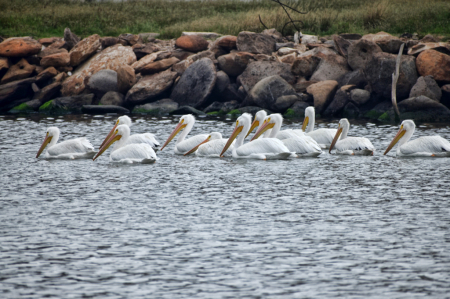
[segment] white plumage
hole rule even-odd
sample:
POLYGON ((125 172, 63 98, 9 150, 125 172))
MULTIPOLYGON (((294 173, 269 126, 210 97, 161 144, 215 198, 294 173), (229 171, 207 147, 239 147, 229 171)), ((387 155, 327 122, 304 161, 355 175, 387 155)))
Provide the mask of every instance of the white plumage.
MULTIPOLYGON (((287 138, 281 140, 283 143, 290 151, 295 153, 297 157, 315 157, 319 156, 322 152, 321 148, 311 137, 304 135, 298 135, 292 132, 284 130, 283 132, 287 138)), ((283 117, 279 113, 269 115, 265 118, 263 123, 255 134, 254 138, 258 138, 262 134, 267 131, 271 130, 270 134, 267 138, 279 138, 280 134, 280 129, 283 121, 283 117)))
MULTIPOLYGON (((247 136, 256 128, 260 128, 267 116, 267 112, 264 110, 260 110, 255 114, 255 118, 247 134, 247 136)), ((303 132, 295 132, 295 131, 291 129, 281 130, 277 132, 276 136, 273 137, 281 140, 301 135, 305 135, 304 134, 303 132)), ((271 134, 271 130, 267 130, 263 136, 263 138, 267 138, 271 134)), ((253 136, 252 141, 254 138, 253 136)))
POLYGON ((47 129, 46 136, 36 156, 37 159, 41 154, 48 144, 48 148, 44 156, 45 159, 73 159, 92 158, 96 153, 93 146, 85 137, 67 140, 57 144, 60 134, 60 130, 56 127, 51 127, 47 129))
POLYGON ((235 128, 227 143, 222 151, 221 156, 222 156, 234 140, 237 138, 232 154, 233 158, 262 159, 287 159, 293 154, 279 139, 273 138, 264 138, 252 141, 246 144, 242 144, 251 125, 251 114, 245 113, 237 119, 235 128))
POLYGON ((110 155, 110 161, 118 163, 141 163, 145 164, 150 163, 154 163, 158 159, 154 151, 150 145, 145 143, 137 144, 126 144, 130 136, 130 128, 126 125, 119 125, 113 133, 113 134, 106 142, 99 152, 94 158, 94 160, 104 152, 108 148, 114 143, 116 143, 110 155))
POLYGON ((321 148, 329 148, 335 135, 336 135, 337 130, 335 129, 319 128, 321 129, 314 130, 315 122, 315 110, 313 106, 305 108, 305 118, 303 122, 302 129, 306 135, 312 138, 319 144, 321 148))
POLYGON ((179 122, 160 150, 162 150, 179 132, 183 130, 183 131, 178 138, 176 142, 174 150, 175 154, 183 155, 189 151, 207 138, 209 136, 206 134, 201 134, 197 135, 185 140, 186 135, 188 135, 192 128, 195 123, 195 118, 192 114, 188 114, 181 117, 179 122))
POLYGON ((340 120, 338 128, 335 136, 330 146, 329 151, 331 154, 331 151, 335 146, 336 150, 336 154, 349 155, 373 155, 375 149, 370 140, 364 137, 347 137, 350 125, 348 119, 344 118, 340 120))
MULTIPOLYGON (((186 153, 185 155, 191 154, 191 153, 195 152, 196 156, 200 157, 219 158, 222 150, 225 146, 228 140, 223 138, 221 133, 217 132, 211 132, 206 139, 186 153)), ((228 157, 232 157, 232 151, 234 147, 234 142, 226 151, 222 156, 228 157)))
POLYGON ((415 130, 415 123, 411 120, 404 120, 402 123, 398 132, 384 153, 385 155, 398 143, 396 154, 398 156, 437 156, 446 157, 450 156, 450 142, 443 138, 439 136, 428 136, 420 137, 414 140, 409 141, 413 134, 415 130))
MULTIPOLYGON (((143 133, 141 134, 135 134, 131 135, 128 139, 127 144, 138 144, 142 143, 150 145, 154 150, 158 149, 160 145, 160 144, 156 139, 154 134, 148 133, 143 133)), ((127 127, 131 127, 132 123, 130 118, 128 116, 124 115, 118 118, 115 125, 107 136, 103 142, 101 146, 102 147, 106 141, 107 140, 108 140, 117 127, 118 125, 122 125, 123 124, 129 126, 127 127)))

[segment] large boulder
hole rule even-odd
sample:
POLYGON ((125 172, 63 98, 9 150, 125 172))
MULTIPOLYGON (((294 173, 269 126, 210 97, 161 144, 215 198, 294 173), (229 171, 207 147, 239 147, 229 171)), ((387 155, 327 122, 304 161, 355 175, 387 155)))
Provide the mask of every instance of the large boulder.
POLYGON ((349 56, 348 55, 348 49, 352 43, 342 37, 337 35, 335 35, 334 37, 333 35, 334 46, 338 53, 345 57, 349 56))
POLYGON ((72 96, 66 97, 62 97, 56 98, 45 103, 39 108, 39 112, 53 114, 82 113, 82 107, 85 105, 91 105, 94 99, 94 94, 84 94, 82 95, 72 96))
POLYGON ((254 85, 264 78, 275 75, 279 75, 290 84, 295 84, 295 78, 291 71, 291 65, 279 62, 273 61, 256 61, 254 62, 250 62, 245 70, 238 78, 247 93, 252 89, 254 85))
POLYGON ((388 33, 384 32, 379 32, 375 34, 367 34, 362 37, 363 40, 367 40, 375 43, 385 52, 391 53, 394 54, 398 54, 400 47, 403 42, 397 37, 393 36, 388 33))
POLYGON ((374 54, 382 52, 382 49, 375 43, 371 41, 365 39, 361 39, 356 42, 352 44, 348 48, 348 63, 353 70, 364 69, 366 64, 371 60, 374 54))
POLYGON ((160 48, 154 44, 150 43, 146 44, 136 44, 132 46, 134 53, 135 53, 138 60, 147 55, 151 54, 160 50, 160 48))
POLYGON ((117 86, 117 72, 113 70, 105 69, 106 70, 101 70, 96 73, 90 77, 87 84, 90 91, 95 94, 97 98, 102 98, 107 92, 112 91, 118 91, 117 86))
POLYGON ((434 79, 433 76, 424 76, 426 77, 420 76, 422 77, 419 77, 416 83, 412 88, 409 95, 409 98, 421 96, 422 95, 434 100, 438 102, 440 101, 442 94, 442 92, 440 88, 434 79))
POLYGON ((160 73, 155 74, 142 77, 128 92, 125 99, 127 105, 132 106, 152 102, 156 100, 166 91, 172 86, 175 79, 178 76, 176 72, 172 72, 171 70, 167 70, 160 73))
POLYGON ((45 68, 50 67, 64 67, 69 65, 70 63, 70 56, 66 49, 60 49, 60 52, 43 57, 40 62, 40 65, 45 68))
POLYGON ((65 28, 64 33, 64 40, 68 47, 68 50, 70 50, 77 45, 77 44, 80 40, 78 36, 76 34, 72 33, 70 29, 69 28, 65 28))
POLYGON ((7 72, 11 65, 9 59, 5 57, 0 57, 0 80, 6 72, 7 72))
POLYGON ((292 73, 298 76, 300 76, 308 78, 313 74, 317 67, 321 59, 320 58, 315 56, 310 55, 308 56, 301 56, 295 59, 291 69, 292 73))
POLYGON ((175 57, 171 57, 171 58, 164 59, 150 63, 144 66, 141 70, 141 74, 144 75, 148 75, 160 72, 165 70, 169 68, 180 61, 179 59, 175 57))
POLYGON ((325 80, 327 81, 322 81, 315 84, 311 85, 307 88, 307 92, 312 95, 314 99, 314 103, 315 111, 320 114, 325 110, 331 101, 333 99, 338 87, 338 82, 334 80, 325 80))
POLYGON ((340 88, 339 88, 334 96, 334 97, 328 106, 323 112, 323 116, 330 117, 332 116, 339 117, 342 115, 342 112, 345 107, 350 100, 351 96, 348 86, 344 86, 340 88))
MULTIPOLYGON (((398 107, 400 112, 400 119, 412 119, 416 121, 439 122, 446 122, 450 121, 450 110, 442 104, 435 101, 425 96, 420 96, 418 97, 410 98, 398 103, 398 107)), ((394 119, 392 110, 390 114, 392 121, 394 119)))
POLYGON ((69 53, 70 57, 70 65, 75 67, 89 58, 101 47, 100 37, 97 33, 82 40, 78 43, 71 49, 69 53))
POLYGON ((247 66, 249 62, 254 61, 253 54, 246 52, 236 52, 220 56, 217 59, 220 69, 230 76, 234 77, 240 75, 244 71, 247 66))
POLYGON ((0 43, 0 56, 7 57, 24 57, 34 55, 39 53, 42 47, 42 46, 39 42, 35 40, 30 37, 15 37, 13 38, 9 38, 0 43))
POLYGON ((216 74, 216 84, 215 84, 213 92, 217 95, 219 95, 223 93, 226 89, 230 83, 230 80, 227 74, 223 71, 218 71, 216 74))
POLYGON ((166 115, 178 109, 179 107, 178 103, 177 103, 170 99, 166 98, 167 99, 162 99, 152 103, 149 103, 142 105, 135 106, 132 112, 135 113, 139 113, 155 115, 166 115))
POLYGON ((204 38, 198 35, 185 35, 187 36, 182 36, 177 39, 175 43, 176 46, 190 52, 199 52, 207 49, 209 44, 208 43, 204 38))
POLYGON ((370 92, 366 90, 362 89, 354 89, 350 91, 350 97, 351 101, 357 105, 358 107, 363 105, 367 103, 370 99, 370 92))
POLYGON ((29 78, 5 84, 0 85, 0 112, 4 112, 8 111, 16 105, 14 100, 30 97, 33 93, 31 85, 35 82, 35 78, 29 78))
POLYGON ((54 82, 54 83, 47 85, 34 95, 33 100, 37 101, 34 107, 33 106, 34 110, 36 110, 43 104, 58 95, 61 89, 61 83, 59 82, 54 82))
POLYGON ((431 75, 438 82, 443 84, 450 83, 450 55, 447 55, 434 50, 426 50, 419 54, 416 61, 418 73, 422 76, 426 76, 431 75))
POLYGON ((134 62, 134 63, 130 66, 134 68, 135 72, 136 73, 140 73, 143 68, 148 64, 153 62, 157 60, 158 56, 158 54, 162 53, 162 51, 159 51, 145 56, 139 60, 134 62))
POLYGON ((254 53, 259 54, 263 54, 270 55, 276 51, 276 39, 269 35, 265 34, 253 33, 254 32, 243 31, 238 34, 236 43, 238 51, 242 51, 254 53))
POLYGON ((281 109, 283 110, 277 109, 278 105, 276 103, 278 98, 289 95, 295 95, 296 97, 296 92, 293 87, 280 76, 278 75, 273 75, 265 78, 256 83, 249 93, 248 95, 251 99, 253 103, 260 107, 272 110, 276 112, 282 112, 287 108, 281 109))
POLYGON ((337 55, 327 55, 319 54, 315 57, 320 57, 321 59, 313 74, 309 80, 318 81, 333 80, 337 80, 343 76, 351 71, 348 66, 347 61, 344 57, 337 55))
MULTIPOLYGON (((383 52, 374 54, 371 60, 366 65, 364 71, 367 80, 376 99, 391 99, 392 79, 392 75, 395 70, 397 55, 383 52)), ((413 56, 403 55, 401 58, 399 78, 397 84, 397 100, 399 101, 408 97, 412 87, 416 82, 418 77, 417 75, 415 59, 413 56)))
POLYGON ((125 102, 124 99, 124 95, 118 92, 114 91, 109 91, 105 93, 100 100, 99 104, 102 105, 106 105, 123 106, 125 102))
POLYGON ((103 69, 110 69, 116 71, 124 65, 130 65, 136 61, 136 57, 131 48, 117 44, 117 45, 110 47, 95 55, 77 68, 73 74, 63 82, 62 94, 66 96, 79 94, 85 90, 85 84, 92 75, 103 69))
POLYGON ((136 78, 134 69, 131 66, 124 64, 117 70, 117 89, 119 93, 125 94, 129 91, 136 82, 136 78))
POLYGON ((9 68, 9 69, 3 77, 1 81, 0 80, 1 84, 4 84, 10 82, 27 78, 31 76, 31 75, 34 71, 36 67, 35 65, 30 65, 27 61, 26 59, 22 58, 18 63, 9 68))
POLYGON ((237 48, 237 37, 235 36, 234 36, 229 35, 225 36, 218 38, 215 42, 216 45, 225 49, 229 51, 237 48))
POLYGON ((351 72, 350 72, 341 77, 338 81, 340 86, 350 85, 354 85, 358 88, 364 88, 367 84, 364 74, 362 69, 351 72))
POLYGON ((214 64, 210 58, 203 58, 190 65, 182 75, 172 92, 170 98, 176 102, 181 106, 191 106, 195 108, 205 107, 210 104, 208 98, 214 88, 216 81, 216 70, 214 64))

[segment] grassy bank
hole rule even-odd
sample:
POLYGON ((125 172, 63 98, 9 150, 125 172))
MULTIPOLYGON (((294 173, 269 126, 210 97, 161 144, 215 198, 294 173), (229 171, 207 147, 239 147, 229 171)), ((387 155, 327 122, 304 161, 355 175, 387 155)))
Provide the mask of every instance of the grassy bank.
MULTIPOLYGON (((149 0, 145 1, 131 1, 119 3, 104 2, 84 3, 68 0, 0 0, 0 35, 5 37, 30 35, 38 38, 63 35, 64 28, 68 27, 79 36, 83 37, 96 33, 102 36, 116 36, 122 33, 159 32, 163 38, 179 37, 182 31, 213 31, 218 33, 235 35, 244 30, 259 32, 264 29, 258 18, 258 14, 269 28, 275 27, 280 31, 288 19, 282 8, 277 4, 269 0, 254 1, 220 0, 200 1, 196 0, 186 1, 149 0)), ((281 0, 296 9, 309 12, 305 14, 291 13, 293 20, 302 20, 302 33, 324 35, 347 32, 364 34, 385 31, 394 34, 400 34, 406 32, 424 34, 429 33, 444 36, 447 40, 450 36, 450 1, 445 0, 281 0)), ((285 30, 285 34, 293 34, 294 28, 289 25, 285 30)))

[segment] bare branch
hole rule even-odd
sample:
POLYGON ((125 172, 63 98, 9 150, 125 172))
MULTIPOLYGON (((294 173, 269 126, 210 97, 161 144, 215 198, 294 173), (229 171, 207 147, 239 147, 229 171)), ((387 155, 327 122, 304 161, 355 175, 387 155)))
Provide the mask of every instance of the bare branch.
POLYGON ((400 113, 397 104, 396 91, 397 83, 399 76, 399 71, 401 59, 405 43, 402 43, 396 61, 396 66, 395 71, 392 75, 392 92, 391 94, 393 107, 395 112, 398 117, 400 117, 400 113))
POLYGON ((259 14, 259 19, 260 23, 264 26, 265 29, 268 29, 268 27, 262 22, 261 17, 259 14))

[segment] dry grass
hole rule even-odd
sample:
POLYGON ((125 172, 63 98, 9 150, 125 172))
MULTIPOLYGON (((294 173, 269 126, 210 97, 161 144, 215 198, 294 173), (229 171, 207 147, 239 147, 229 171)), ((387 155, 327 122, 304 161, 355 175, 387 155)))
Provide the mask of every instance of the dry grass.
MULTIPOLYGON (((244 30, 259 32, 264 29, 258 19, 259 14, 267 27, 281 30, 288 19, 286 15, 279 5, 269 0, 252 0, 248 1, 228 0, 211 0, 171 1, 163 0, 131 1, 119 3, 91 2, 82 3, 69 0, 0 0, 0 36, 24 36, 29 35, 38 37, 62 36, 64 28, 68 27, 77 34, 83 37, 96 33, 102 36, 116 36, 122 33, 159 32, 163 38, 178 37, 182 31, 213 31, 224 34, 236 34, 244 30)), ((346 32, 359 33, 369 33, 385 31, 395 34, 418 32, 423 35, 429 33, 450 37, 450 1, 442 0, 284 0, 285 3, 299 10, 309 12, 305 14, 290 13, 293 19, 302 21, 301 29, 303 33, 323 35, 346 32)), ((296 30, 290 25, 285 28, 285 34, 292 34, 296 30)))

